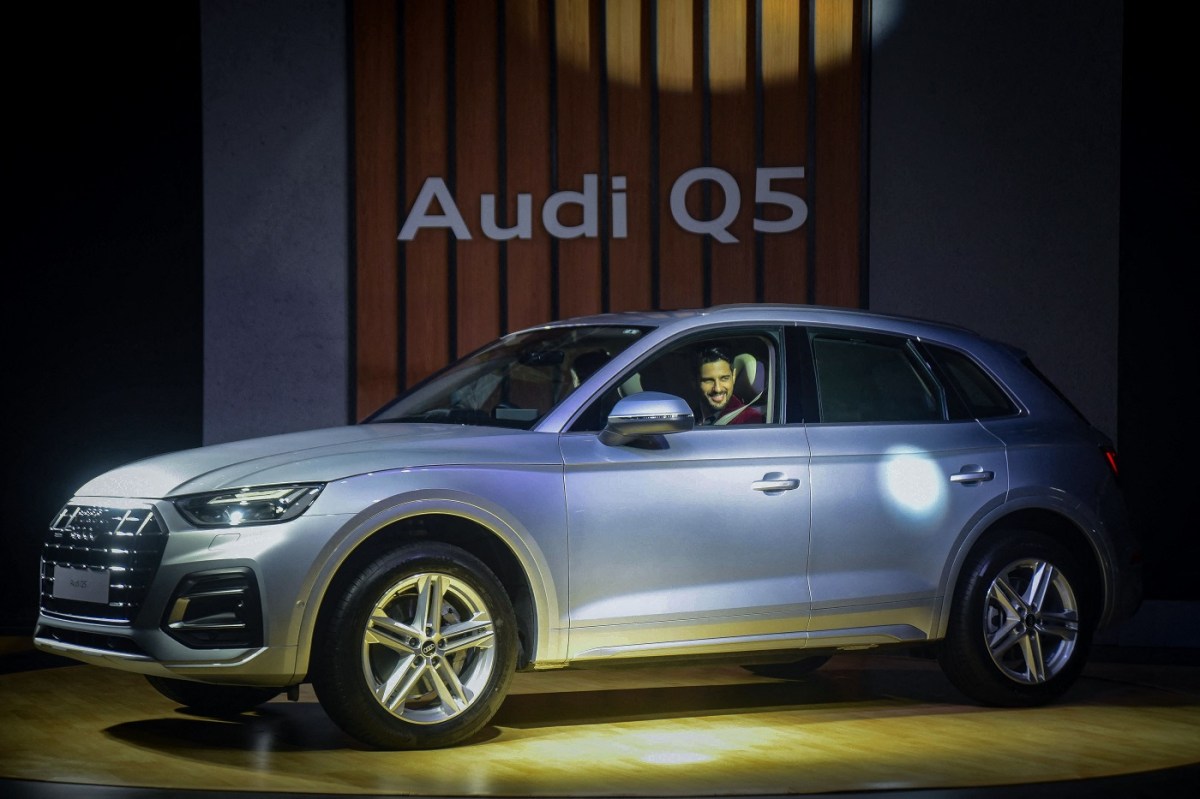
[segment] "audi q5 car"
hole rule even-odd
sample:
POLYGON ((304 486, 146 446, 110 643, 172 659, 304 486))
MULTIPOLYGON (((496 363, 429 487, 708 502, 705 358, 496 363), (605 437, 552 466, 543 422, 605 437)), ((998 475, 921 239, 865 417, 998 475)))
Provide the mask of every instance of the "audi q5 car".
POLYGON ((1095 631, 1130 616, 1141 599, 1138 547, 1120 494, 1115 449, 1017 350, 958 327, 837 308, 752 304, 687 311, 607 314, 559 321, 509 334, 429 377, 359 424, 213 445, 137 461, 86 482, 52 520, 44 544, 36 647, 88 663, 143 674, 166 697, 201 714, 242 712, 309 682, 331 720, 365 744, 391 749, 442 747, 468 741, 485 727, 504 699, 514 671, 724 659, 770 677, 801 678, 839 651, 925 647, 972 702, 1025 707, 1057 700, 1081 673, 1095 631))

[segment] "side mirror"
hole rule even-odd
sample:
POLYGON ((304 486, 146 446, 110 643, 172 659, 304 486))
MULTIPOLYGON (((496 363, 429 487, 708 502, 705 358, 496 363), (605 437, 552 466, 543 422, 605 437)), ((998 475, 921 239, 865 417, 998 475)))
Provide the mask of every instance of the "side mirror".
POLYGON ((647 391, 638 393, 619 400, 608 417, 607 425, 600 435, 601 442, 611 446, 624 445, 639 437, 689 431, 694 427, 694 417, 690 406, 681 398, 665 393, 647 391))

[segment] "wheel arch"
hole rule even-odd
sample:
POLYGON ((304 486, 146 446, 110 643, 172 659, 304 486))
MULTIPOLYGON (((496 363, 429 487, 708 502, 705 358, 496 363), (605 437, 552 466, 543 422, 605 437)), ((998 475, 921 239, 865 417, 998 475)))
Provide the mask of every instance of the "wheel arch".
POLYGON ((984 521, 973 537, 967 538, 959 548, 943 584, 942 600, 933 637, 941 640, 947 633, 952 601, 959 581, 964 579, 963 566, 972 555, 1007 533, 1020 530, 1040 533, 1050 538, 1062 546, 1076 558, 1084 573, 1081 577, 1087 603, 1097 603, 1096 622, 1101 623, 1108 615, 1111 605, 1103 556, 1096 542, 1081 522, 1055 509, 1034 506, 1006 510, 984 521))
POLYGON ((525 668, 552 636, 547 620, 556 618, 557 603, 553 586, 547 585, 537 576, 549 574, 541 554, 524 546, 520 536, 500 518, 485 511, 476 504, 442 498, 410 501, 376 514, 356 527, 323 561, 325 566, 309 592, 298 639, 297 674, 308 676, 313 648, 318 645, 327 604, 326 599, 368 563, 384 552, 416 541, 439 541, 458 547, 480 559, 495 574, 507 593, 517 619, 519 647, 517 668, 525 668))

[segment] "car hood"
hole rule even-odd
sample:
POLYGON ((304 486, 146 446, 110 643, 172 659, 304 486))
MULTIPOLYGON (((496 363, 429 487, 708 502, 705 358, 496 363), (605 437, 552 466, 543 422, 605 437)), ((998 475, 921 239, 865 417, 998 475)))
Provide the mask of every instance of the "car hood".
POLYGON ((391 469, 438 465, 537 463, 562 463, 557 457, 556 435, 498 428, 434 424, 382 423, 338 427, 237 441, 155 456, 113 469, 89 481, 77 491, 77 496, 159 498, 248 486, 300 482, 327 482, 358 474, 391 469))

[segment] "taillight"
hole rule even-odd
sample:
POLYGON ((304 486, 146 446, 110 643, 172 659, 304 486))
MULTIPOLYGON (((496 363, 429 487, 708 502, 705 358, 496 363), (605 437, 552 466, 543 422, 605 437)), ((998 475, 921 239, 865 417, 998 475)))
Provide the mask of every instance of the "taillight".
POLYGON ((1101 450, 1115 479, 1119 478, 1119 470, 1116 450, 1110 446, 1102 446, 1101 450))

